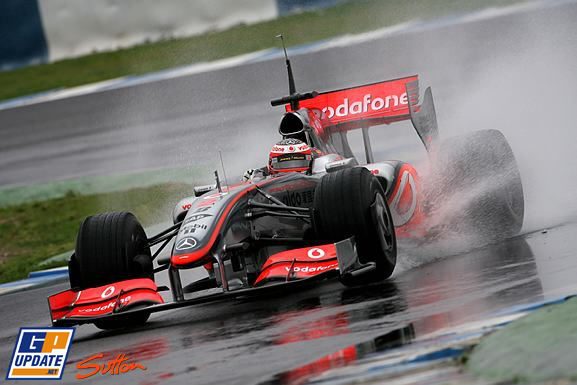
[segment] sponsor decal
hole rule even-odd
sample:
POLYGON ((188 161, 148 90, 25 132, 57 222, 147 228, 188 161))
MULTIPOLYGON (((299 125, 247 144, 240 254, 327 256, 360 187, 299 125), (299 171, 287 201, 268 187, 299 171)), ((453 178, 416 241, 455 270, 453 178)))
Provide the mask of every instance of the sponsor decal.
POLYGON ((213 214, 204 214, 200 213, 202 214, 196 214, 192 215, 189 217, 184 221, 184 225, 189 224, 187 223, 195 222, 204 218, 213 216, 211 215, 213 214))
POLYGON ((274 145, 271 149, 271 153, 288 153, 303 152, 310 151, 311 149, 309 145, 305 143, 295 143, 292 145, 278 145, 280 144, 274 145))
POLYGON ((200 201, 197 205, 197 207, 210 207, 214 205, 219 199, 220 198, 209 197, 209 199, 208 200, 200 201))
POLYGON ((405 92, 399 96, 395 95, 389 95, 381 97, 375 97, 370 94, 363 95, 361 101, 350 101, 349 98, 345 97, 341 104, 335 107, 329 106, 324 107, 322 111, 330 119, 334 117, 345 117, 351 115, 365 114, 372 112, 377 112, 381 110, 387 110, 400 105, 408 105, 407 93, 405 92))
POLYGON ((182 209, 185 210, 189 210, 192 206, 192 204, 191 203, 187 203, 183 205, 182 204, 182 209))
POLYGON ((30 379, 34 380, 57 379, 61 379, 65 365, 67 356, 74 333, 74 328, 63 328, 41 327, 39 328, 21 328, 16 343, 6 378, 7 380, 14 379, 30 379))
POLYGON ((313 248, 309 250, 308 249, 307 255, 309 258, 314 259, 319 259, 324 257, 325 256, 325 252, 322 249, 318 248, 313 248))
POLYGON ((115 291, 115 287, 113 286, 109 286, 102 292, 101 297, 101 298, 105 299, 111 296, 115 291))
MULTIPOLYGON (((296 266, 293 267, 292 271, 296 273, 300 272, 307 273, 318 272, 337 268, 338 264, 337 263, 325 266, 318 266, 312 267, 306 266, 302 267, 296 266)), ((290 272, 292 268, 286 267, 285 267, 285 271, 290 272)))
POLYGON ((182 251, 183 250, 188 250, 194 248, 197 244, 197 242, 195 238, 191 237, 186 237, 179 240, 176 245, 176 250, 182 251))
POLYGON ((182 235, 188 235, 193 234, 198 230, 207 230, 208 226, 206 224, 194 223, 186 223, 188 224, 184 224, 180 232, 181 232, 182 235))
POLYGON ((118 375, 137 370, 148 370, 145 366, 138 362, 132 361, 131 362, 129 356, 123 353, 119 354, 113 359, 101 363, 97 360, 101 360, 104 356, 103 352, 89 357, 77 363, 76 368, 80 371, 76 375, 76 379, 83 380, 89 378, 97 374, 103 375, 118 375))
MULTIPOLYGON (((98 305, 94 307, 78 309, 79 314, 80 313, 85 313, 98 312, 108 310, 113 310, 117 304, 117 300, 115 300, 103 305, 98 305)), ((122 305, 128 302, 130 302, 132 296, 128 296, 120 299, 119 304, 122 305)))
POLYGON ((218 199, 219 198, 227 195, 229 193, 225 191, 226 192, 221 192, 209 195, 202 198, 204 200, 214 199, 218 199))
POLYGON ((184 227, 186 229, 199 229, 206 230, 208 226, 206 224, 192 223, 187 223, 189 224, 185 224, 184 227))
POLYGON ((207 230, 208 226, 204 224, 192 223, 191 224, 187 224, 182 227, 181 233, 184 235, 191 234, 195 233, 197 229, 200 230, 207 230))
POLYGON ((287 192, 282 196, 281 200, 285 205, 292 206, 301 206, 304 204, 312 204, 314 200, 314 190, 300 191, 302 192, 293 191, 287 192))
POLYGON ((296 154, 283 155, 276 158, 273 158, 273 163, 276 159, 277 162, 282 162, 294 160, 307 160, 307 155, 298 153, 296 154))
MULTIPOLYGON (((300 107, 322 111, 322 118, 327 120, 330 125, 354 121, 363 119, 396 117, 409 114, 408 97, 406 90, 406 84, 418 80, 417 75, 405 78, 351 88, 322 93, 312 99, 300 101, 300 107)), ((286 105, 287 110, 290 110, 290 105, 286 105)))

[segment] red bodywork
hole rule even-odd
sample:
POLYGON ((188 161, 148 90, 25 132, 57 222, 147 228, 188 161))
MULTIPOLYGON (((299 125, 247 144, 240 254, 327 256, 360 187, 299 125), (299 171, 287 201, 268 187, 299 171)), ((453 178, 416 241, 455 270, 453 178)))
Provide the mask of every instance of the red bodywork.
MULTIPOLYGON (((312 128, 316 130, 320 137, 324 136, 326 130, 332 127, 336 127, 340 130, 349 130, 395 122, 410 119, 409 98, 407 91, 407 84, 418 81, 418 75, 403 78, 322 93, 311 99, 300 101, 300 108, 305 108, 314 111, 320 119, 321 127, 311 123, 312 128)), ((292 110, 289 103, 284 107, 288 111, 292 110)))
POLYGON ((415 168, 411 165, 407 163, 403 163, 399 169, 395 180, 395 184, 392 189, 388 201, 389 207, 393 216, 397 238, 404 238, 425 236, 426 232, 424 226, 425 217, 422 205, 422 195, 419 176, 415 168))
POLYGON ((270 256, 264 264, 259 275, 254 284, 255 286, 270 281, 282 279, 298 279, 305 278, 330 270, 338 268, 337 252, 334 244, 326 244, 317 246, 288 250, 270 256))

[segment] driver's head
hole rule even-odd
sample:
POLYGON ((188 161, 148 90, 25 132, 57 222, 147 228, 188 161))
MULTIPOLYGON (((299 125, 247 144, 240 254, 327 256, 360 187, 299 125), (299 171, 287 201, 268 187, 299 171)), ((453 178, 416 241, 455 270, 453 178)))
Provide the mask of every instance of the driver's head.
POLYGON ((270 173, 274 174, 282 172, 306 172, 310 170, 313 158, 312 151, 309 145, 298 139, 288 138, 290 139, 284 139, 273 146, 269 154, 269 159, 268 168, 270 173))

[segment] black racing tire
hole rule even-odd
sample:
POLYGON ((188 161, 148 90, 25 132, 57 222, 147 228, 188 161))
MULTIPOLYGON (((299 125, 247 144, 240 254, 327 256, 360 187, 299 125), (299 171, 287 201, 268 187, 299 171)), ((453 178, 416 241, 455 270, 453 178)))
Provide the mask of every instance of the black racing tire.
POLYGON ((376 177, 363 167, 355 167, 330 173, 322 177, 316 188, 314 197, 315 227, 315 232, 320 239, 338 241, 354 236, 360 263, 375 262, 376 268, 373 272, 354 277, 340 278, 344 285, 353 286, 379 282, 391 276, 396 265, 397 249, 395 232, 392 218, 383 189, 376 177))
MULTIPOLYGON (((75 252, 69 260, 69 276, 72 289, 79 290, 100 286, 124 280, 138 278, 147 278, 154 279, 153 266, 150 249, 144 229, 133 214, 126 212, 111 212, 88 217, 82 222, 78 233, 75 252)), ((132 316, 127 315, 121 319, 97 322, 96 326, 106 329, 135 326, 146 322, 149 314, 140 314, 132 316)))
POLYGON ((459 214, 452 219, 456 226, 462 223, 488 240, 498 240, 508 238, 518 234, 522 228, 524 216, 524 197, 521 177, 514 154, 504 135, 499 130, 480 130, 468 134, 450 138, 442 143, 436 156, 434 171, 437 186, 435 192, 437 201, 444 200, 448 197, 458 200, 460 195, 467 196, 468 203, 459 214))

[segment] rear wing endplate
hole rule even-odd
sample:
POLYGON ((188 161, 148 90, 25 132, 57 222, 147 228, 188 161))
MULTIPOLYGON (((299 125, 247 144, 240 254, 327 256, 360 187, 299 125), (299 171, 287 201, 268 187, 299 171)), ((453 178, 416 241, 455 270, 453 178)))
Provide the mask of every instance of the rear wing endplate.
POLYGON ((432 95, 432 91, 429 86, 425 91, 421 105, 418 105, 419 97, 419 89, 418 80, 406 84, 406 90, 408 97, 408 103, 411 121, 417 133, 424 145, 426 149, 430 152, 438 138, 438 127, 435 108, 432 95))

